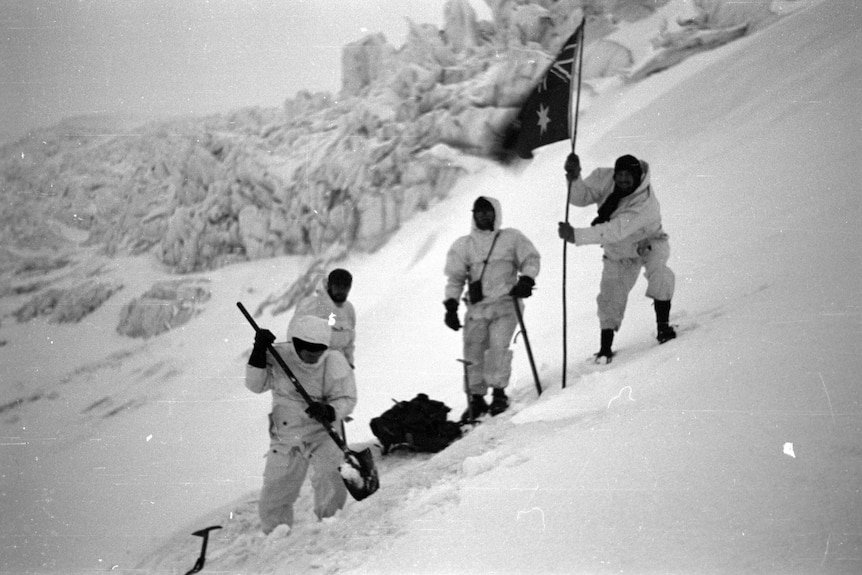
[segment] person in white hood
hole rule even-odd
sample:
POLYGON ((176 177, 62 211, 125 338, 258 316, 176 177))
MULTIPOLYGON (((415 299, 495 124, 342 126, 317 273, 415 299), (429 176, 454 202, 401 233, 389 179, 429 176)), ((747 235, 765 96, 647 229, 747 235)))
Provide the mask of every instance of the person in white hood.
POLYGON ((565 168, 569 185, 569 202, 577 207, 599 204, 598 215, 588 228, 574 228, 564 221, 558 224, 559 237, 577 246, 601 244, 604 252, 602 277, 597 302, 601 333, 600 351, 594 355, 596 363, 609 363, 614 355, 612 347, 615 332, 620 329, 629 295, 642 268, 648 283, 646 295, 653 300, 657 324, 657 338, 660 344, 676 337, 675 330, 669 322, 670 307, 675 287, 675 275, 667 265, 670 253, 668 236, 663 230, 659 203, 651 187, 649 164, 630 155, 623 155, 616 160, 614 168, 597 168, 585 180, 581 179, 580 161, 575 153, 567 157, 565 168))
POLYGON ((288 331, 288 341, 272 345, 314 402, 307 404, 288 377, 267 351, 276 338, 269 330, 258 330, 246 370, 245 386, 254 393, 272 392, 272 412, 270 416, 270 441, 259 504, 261 528, 267 534, 280 524, 293 525, 294 517, 293 508, 310 466, 312 471, 311 482, 314 493, 314 513, 320 519, 332 516, 344 506, 347 492, 338 469, 344 455, 320 422, 325 421, 337 429, 339 423, 353 411, 357 401, 356 388, 353 371, 342 353, 330 350, 331 329, 326 320, 311 316, 303 316, 292 322, 288 331))
POLYGON ((467 309, 464 320, 463 345, 466 364, 469 399, 462 420, 467 421, 488 412, 496 416, 509 406, 505 389, 508 385, 511 372, 512 353, 509 346, 518 322, 512 295, 519 299, 530 297, 540 268, 540 254, 530 240, 519 230, 512 228, 501 228, 502 214, 500 202, 493 197, 481 196, 475 200, 472 212, 471 233, 455 240, 447 254, 444 272, 447 278, 444 305, 446 309, 444 320, 448 327, 457 331, 462 327, 458 314, 459 301, 467 285, 468 289, 464 299, 467 309), (490 407, 485 401, 484 397, 489 387, 494 390, 490 407))

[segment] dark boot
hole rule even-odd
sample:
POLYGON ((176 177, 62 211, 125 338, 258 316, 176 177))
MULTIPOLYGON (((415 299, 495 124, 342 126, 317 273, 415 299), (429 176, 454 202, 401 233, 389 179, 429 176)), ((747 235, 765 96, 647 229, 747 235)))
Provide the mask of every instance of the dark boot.
POLYGON ((470 397, 469 403, 467 408, 461 417, 461 422, 469 422, 474 420, 488 412, 488 406, 483 395, 473 394, 470 397))
POLYGON ((657 340, 662 344, 672 339, 676 338, 676 332, 669 322, 669 317, 671 305, 671 300, 654 300, 654 306, 656 315, 657 327, 657 340))
POLYGON ((509 406, 509 400, 504 390, 496 387, 493 391, 493 398, 489 408, 489 412, 493 417, 505 411, 509 406))
POLYGON ((613 329, 601 329, 601 346, 599 351, 594 356, 595 363, 602 364, 607 364, 611 362, 614 355, 612 348, 615 333, 613 329))

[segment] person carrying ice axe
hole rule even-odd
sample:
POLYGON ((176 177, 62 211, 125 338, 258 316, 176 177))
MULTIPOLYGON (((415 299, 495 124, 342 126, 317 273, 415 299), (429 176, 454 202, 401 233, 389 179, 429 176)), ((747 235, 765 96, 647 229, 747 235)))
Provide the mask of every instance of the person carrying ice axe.
POLYGON ((330 349, 331 329, 326 320, 312 316, 303 316, 290 324, 287 342, 273 344, 276 337, 267 329, 256 330, 255 343, 246 368, 245 386, 254 393, 272 392, 272 412, 270 416, 270 442, 259 504, 259 513, 263 532, 268 534, 281 524, 292 526, 294 520, 293 505, 297 498, 310 466, 312 470, 311 482, 314 492, 314 513, 320 520, 332 516, 345 505, 347 493, 339 467, 342 460, 342 453, 321 422, 337 424, 352 412, 358 400, 353 370, 342 353, 330 349), (289 368, 301 382, 311 400, 307 402, 267 351, 272 345, 289 368))
POLYGON ((487 413, 496 415, 506 410, 510 404, 504 389, 508 386, 511 373, 512 353, 509 346, 519 320, 515 305, 523 305, 520 300, 531 296, 540 267, 540 254, 530 240, 519 230, 512 228, 501 228, 502 214, 500 202, 496 198, 481 196, 475 200, 472 213, 471 233, 455 240, 447 254, 444 272, 447 278, 445 290, 445 325, 456 331, 462 327, 458 314, 459 299, 467 286, 463 339, 468 398, 468 406, 461 419, 464 423, 487 413), (484 398, 489 387, 493 389, 492 403, 488 405, 484 398))

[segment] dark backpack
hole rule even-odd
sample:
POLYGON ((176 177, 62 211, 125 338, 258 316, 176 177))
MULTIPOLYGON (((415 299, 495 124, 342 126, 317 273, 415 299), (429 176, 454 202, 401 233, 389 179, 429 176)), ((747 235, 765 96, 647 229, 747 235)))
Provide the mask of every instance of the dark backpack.
POLYGON ((371 430, 381 443, 383 455, 395 448, 402 447, 422 452, 439 452, 461 436, 461 428, 458 423, 446 420, 450 408, 440 401, 432 400, 424 393, 420 393, 410 401, 396 401, 394 406, 370 421, 371 430))

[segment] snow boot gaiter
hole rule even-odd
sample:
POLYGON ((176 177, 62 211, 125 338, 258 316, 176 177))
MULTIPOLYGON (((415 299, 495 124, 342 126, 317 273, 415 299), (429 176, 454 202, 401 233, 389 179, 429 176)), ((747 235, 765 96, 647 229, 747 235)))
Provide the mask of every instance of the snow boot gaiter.
POLYGON ((671 305, 671 300, 654 300, 654 306, 656 315, 657 327, 657 340, 662 344, 672 339, 676 338, 676 332, 669 322, 669 317, 671 305))
POLYGON ((614 355, 612 348, 615 332, 613 329, 601 329, 601 346, 599 351, 594 356, 595 363, 602 364, 607 364, 611 362, 614 355))

